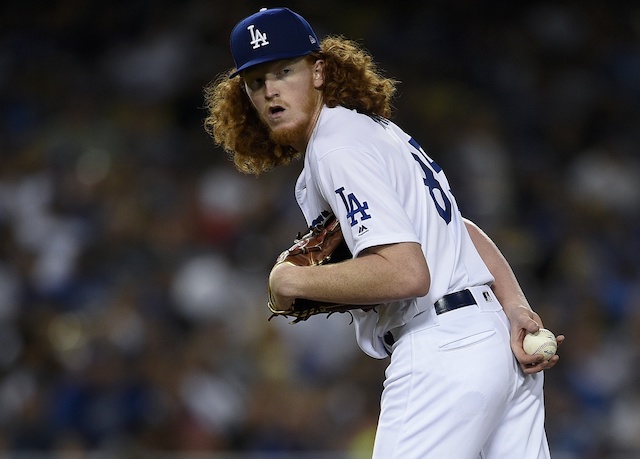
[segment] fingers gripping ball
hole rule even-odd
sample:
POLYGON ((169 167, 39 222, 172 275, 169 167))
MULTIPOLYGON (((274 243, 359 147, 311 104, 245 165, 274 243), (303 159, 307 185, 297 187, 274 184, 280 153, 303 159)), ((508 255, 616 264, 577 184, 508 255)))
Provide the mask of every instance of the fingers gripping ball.
POLYGON ((555 354, 557 350, 557 343, 555 335, 547 329, 541 328, 537 333, 530 333, 525 336, 523 343, 523 347, 525 352, 530 355, 538 354, 542 354, 545 360, 551 359, 555 354))

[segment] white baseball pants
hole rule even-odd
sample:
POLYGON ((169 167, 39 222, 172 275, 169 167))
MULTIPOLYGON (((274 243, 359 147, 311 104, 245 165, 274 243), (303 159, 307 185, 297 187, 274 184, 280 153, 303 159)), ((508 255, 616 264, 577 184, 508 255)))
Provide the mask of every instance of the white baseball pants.
POLYGON ((524 375, 510 349, 508 321, 499 303, 487 286, 470 288, 477 303, 438 315, 431 311, 420 314, 408 324, 392 331, 395 339, 390 364, 387 368, 373 458, 380 459, 550 459, 544 424, 543 373, 524 375))

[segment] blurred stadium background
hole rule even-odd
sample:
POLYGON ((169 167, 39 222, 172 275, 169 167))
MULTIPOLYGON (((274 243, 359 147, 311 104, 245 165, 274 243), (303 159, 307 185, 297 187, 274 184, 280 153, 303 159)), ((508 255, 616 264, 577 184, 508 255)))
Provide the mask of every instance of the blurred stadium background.
MULTIPOLYGON (((282 320, 269 321, 265 301, 266 276, 276 255, 304 225, 291 193, 300 164, 256 178, 241 175, 203 132, 202 87, 233 64, 228 49, 228 33, 239 19, 273 3, 208 0, 132 0, 128 2, 4 0, 0 9, 0 457, 57 458, 365 458, 370 450, 385 362, 367 358, 356 347, 348 316, 332 316, 293 326, 282 320)), ((415 136, 446 169, 462 210, 493 237, 510 260, 531 301, 550 329, 567 336, 559 366, 546 374, 547 429, 554 459, 623 459, 640 457, 640 6, 632 2, 578 1, 353 1, 287 2, 308 19, 320 35, 341 34, 365 44, 388 75, 400 80, 395 120, 415 136)))

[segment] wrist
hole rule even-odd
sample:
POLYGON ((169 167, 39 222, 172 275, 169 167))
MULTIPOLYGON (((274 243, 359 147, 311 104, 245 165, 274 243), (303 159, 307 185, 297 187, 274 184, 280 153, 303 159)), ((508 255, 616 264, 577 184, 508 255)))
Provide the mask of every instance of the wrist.
POLYGON ((510 318, 516 315, 523 314, 529 315, 533 311, 528 304, 523 302, 508 302, 502 305, 503 309, 506 315, 510 318))

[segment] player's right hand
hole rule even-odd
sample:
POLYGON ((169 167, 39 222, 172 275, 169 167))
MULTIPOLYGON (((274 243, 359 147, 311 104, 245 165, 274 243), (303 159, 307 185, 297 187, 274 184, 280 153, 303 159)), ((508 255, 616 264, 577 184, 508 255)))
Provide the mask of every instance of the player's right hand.
MULTIPOLYGON (((509 316, 511 327, 511 348, 522 370, 526 374, 532 374, 553 368, 559 360, 559 356, 557 353, 551 359, 546 360, 540 355, 530 355, 525 352, 523 348, 523 341, 526 334, 536 332, 543 327, 542 321, 538 314, 526 307, 523 306, 514 311, 512 310, 509 316)), ((565 335, 556 335, 558 349, 565 338, 565 335)))

